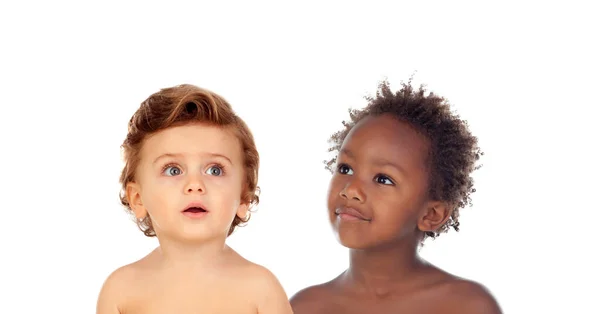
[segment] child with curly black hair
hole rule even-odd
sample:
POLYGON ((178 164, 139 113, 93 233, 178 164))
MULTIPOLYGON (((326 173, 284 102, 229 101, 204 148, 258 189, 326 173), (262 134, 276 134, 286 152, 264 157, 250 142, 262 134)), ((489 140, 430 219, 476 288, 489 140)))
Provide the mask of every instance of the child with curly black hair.
POLYGON ((328 192, 328 210, 330 221, 340 243, 351 250, 349 268, 332 281, 303 289, 290 299, 295 314, 314 313, 501 313, 495 298, 481 284, 454 276, 430 264, 418 256, 418 248, 427 237, 435 238, 451 228, 458 230, 460 209, 470 204, 470 194, 475 192, 471 175, 481 154, 476 137, 471 134, 465 121, 452 112, 446 99, 427 91, 422 86, 415 90, 410 82, 394 93, 385 80, 380 85, 375 97, 367 97, 368 105, 363 110, 350 110, 351 121, 343 123, 344 129, 334 134, 330 140, 334 144, 330 151, 337 152, 337 157, 325 163, 333 173, 328 192))

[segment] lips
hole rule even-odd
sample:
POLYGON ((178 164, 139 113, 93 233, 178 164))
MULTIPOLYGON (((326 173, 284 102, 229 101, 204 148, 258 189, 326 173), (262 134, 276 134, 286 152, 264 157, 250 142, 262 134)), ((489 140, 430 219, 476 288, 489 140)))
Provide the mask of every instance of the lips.
POLYGON ((341 207, 335 210, 335 214, 339 217, 343 219, 350 220, 354 220, 371 221, 371 218, 369 218, 364 214, 360 211, 354 208, 348 207, 341 207))
POLYGON ((182 212, 186 213, 197 214, 204 213, 208 212, 203 204, 196 202, 192 203, 191 203, 186 206, 182 212))
POLYGON ((198 213, 202 212, 206 212, 206 210, 202 208, 198 207, 193 207, 189 208, 183 211, 185 212, 198 213))

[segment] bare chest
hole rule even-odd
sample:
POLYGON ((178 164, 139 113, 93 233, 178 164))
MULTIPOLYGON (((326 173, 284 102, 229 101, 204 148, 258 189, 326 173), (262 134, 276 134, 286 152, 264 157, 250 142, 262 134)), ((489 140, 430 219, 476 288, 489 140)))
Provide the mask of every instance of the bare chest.
POLYGON ((168 313, 179 314, 228 313, 245 314, 257 314, 255 302, 247 297, 249 293, 241 291, 232 284, 222 283, 192 283, 188 282, 166 283, 156 282, 143 285, 138 285, 136 291, 132 291, 131 295, 127 299, 121 310, 121 314, 168 314, 168 313))
POLYGON ((390 314, 436 314, 445 313, 440 303, 433 299, 420 295, 413 296, 397 297, 393 296, 387 297, 357 298, 352 298, 344 296, 334 297, 324 301, 320 307, 313 313, 317 314, 333 313, 348 314, 362 314, 367 313, 390 314))

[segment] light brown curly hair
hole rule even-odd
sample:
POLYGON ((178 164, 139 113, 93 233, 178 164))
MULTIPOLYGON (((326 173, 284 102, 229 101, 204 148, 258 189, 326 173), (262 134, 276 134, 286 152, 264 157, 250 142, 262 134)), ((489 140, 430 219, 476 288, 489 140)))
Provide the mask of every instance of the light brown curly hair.
MULTIPOLYGON (((235 134, 240 141, 243 155, 245 179, 244 186, 242 190, 241 201, 251 206, 259 204, 258 170, 259 166, 259 156, 252 133, 244 121, 235 114, 230 104, 221 96, 211 91, 187 84, 162 89, 145 99, 129 121, 127 135, 121 146, 125 163, 119 181, 121 185, 120 200, 128 212, 134 215, 126 196, 126 187, 128 183, 135 182, 136 170, 140 160, 140 152, 145 138, 154 133, 171 127, 200 122, 227 128, 235 134)), ((150 217, 146 215, 143 219, 136 219, 137 225, 144 234, 149 237, 156 236, 150 217)), ((250 217, 250 213, 244 220, 236 215, 231 224, 228 235, 231 235, 237 226, 247 222, 250 217)))

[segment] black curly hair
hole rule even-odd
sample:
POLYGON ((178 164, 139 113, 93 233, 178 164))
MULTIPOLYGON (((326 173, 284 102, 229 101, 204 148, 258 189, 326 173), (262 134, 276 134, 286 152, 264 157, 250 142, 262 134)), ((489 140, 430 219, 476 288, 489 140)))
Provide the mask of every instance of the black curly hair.
MULTIPOLYGON (((402 88, 394 93, 391 89, 387 79, 380 83, 375 97, 369 96, 365 97, 368 103, 366 107, 360 110, 354 109, 349 109, 350 121, 342 121, 344 129, 335 133, 328 139, 332 146, 328 151, 338 153, 345 138, 353 127, 362 119, 368 116, 391 115, 404 122, 408 123, 428 138, 430 142, 429 161, 429 198, 446 202, 452 206, 452 214, 446 223, 434 232, 426 232, 423 240, 428 237, 435 238, 449 229, 459 230, 459 209, 472 204, 470 196, 475 191, 473 184, 472 172, 480 167, 475 164, 483 154, 478 146, 478 139, 470 133, 467 122, 451 111, 450 107, 446 99, 426 90, 423 84, 416 90, 411 86, 412 78, 406 83, 402 83, 402 88)), ((337 157, 325 161, 326 169, 332 172, 337 157)))

